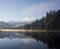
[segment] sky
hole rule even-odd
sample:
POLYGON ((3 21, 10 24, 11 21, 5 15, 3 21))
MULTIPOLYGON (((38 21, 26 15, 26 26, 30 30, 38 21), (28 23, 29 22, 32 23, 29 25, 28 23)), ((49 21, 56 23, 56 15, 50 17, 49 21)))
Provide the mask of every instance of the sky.
POLYGON ((40 19, 47 14, 45 13, 48 12, 51 10, 56 10, 60 9, 60 0, 0 0, 0 21, 32 21, 38 19, 40 19))

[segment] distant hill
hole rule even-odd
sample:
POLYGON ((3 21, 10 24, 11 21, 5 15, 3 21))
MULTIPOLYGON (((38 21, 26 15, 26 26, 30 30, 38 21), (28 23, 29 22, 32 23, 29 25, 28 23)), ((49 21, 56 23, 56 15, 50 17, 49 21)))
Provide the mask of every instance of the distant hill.
POLYGON ((30 23, 32 22, 20 22, 10 21, 8 22, 0 21, 0 28, 15 28, 19 26, 23 26, 30 23))
POLYGON ((6 23, 1 21, 0 24, 0 28, 4 28, 13 27, 8 23, 6 23))

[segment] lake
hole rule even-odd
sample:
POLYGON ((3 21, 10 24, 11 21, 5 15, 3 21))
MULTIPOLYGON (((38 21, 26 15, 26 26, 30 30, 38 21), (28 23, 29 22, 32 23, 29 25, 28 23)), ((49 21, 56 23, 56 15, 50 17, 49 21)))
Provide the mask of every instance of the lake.
POLYGON ((37 41, 37 40, 29 36, 23 34, 12 32, 0 32, 0 49, 48 49, 48 48, 47 44, 45 44, 41 41, 37 41))

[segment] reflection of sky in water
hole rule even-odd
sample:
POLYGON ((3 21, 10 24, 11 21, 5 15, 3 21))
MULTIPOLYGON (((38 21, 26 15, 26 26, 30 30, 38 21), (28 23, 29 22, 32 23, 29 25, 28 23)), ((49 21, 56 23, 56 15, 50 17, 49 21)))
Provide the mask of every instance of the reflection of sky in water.
POLYGON ((3 38, 4 39, 0 39, 0 49, 48 49, 47 45, 45 45, 41 42, 38 42, 34 39, 20 38, 22 39, 17 38, 13 39, 3 38))
POLYGON ((0 39, 1 37, 0 42, 0 49, 48 49, 47 45, 46 45, 42 42, 38 42, 38 41, 30 37, 28 37, 25 35, 17 33, 14 33, 10 32, 12 33, 8 32, 10 33, 4 32, 6 33, 1 32, 3 33, 0 33, 0 39))

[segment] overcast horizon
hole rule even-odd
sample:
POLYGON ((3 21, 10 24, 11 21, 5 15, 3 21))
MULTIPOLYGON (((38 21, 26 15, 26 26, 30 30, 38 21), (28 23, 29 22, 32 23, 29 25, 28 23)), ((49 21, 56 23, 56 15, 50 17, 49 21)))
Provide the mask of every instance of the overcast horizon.
POLYGON ((60 4, 60 0, 0 0, 0 21, 7 21, 5 22, 12 21, 32 21, 37 19, 41 19, 43 15, 44 17, 47 11, 48 12, 51 10, 56 10, 60 9, 60 5, 58 4, 60 4))

